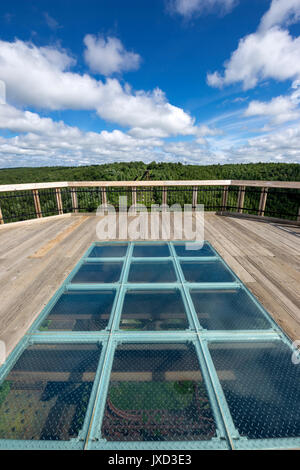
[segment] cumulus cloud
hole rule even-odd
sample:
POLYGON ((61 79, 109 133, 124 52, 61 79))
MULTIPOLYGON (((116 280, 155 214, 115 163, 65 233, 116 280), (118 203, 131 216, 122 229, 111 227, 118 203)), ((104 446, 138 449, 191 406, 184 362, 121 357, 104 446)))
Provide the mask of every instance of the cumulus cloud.
POLYGON ((188 142, 167 143, 156 136, 156 132, 137 132, 137 128, 132 130, 130 135, 119 130, 95 132, 85 132, 76 127, 67 125, 62 121, 54 121, 50 118, 42 117, 35 113, 18 109, 10 105, 1 105, 0 110, 0 128, 20 134, 13 137, 0 137, 0 167, 35 165, 75 165, 104 163, 116 161, 124 161, 141 160, 145 162, 158 161, 179 161, 189 163, 208 163, 214 156, 207 147, 206 137, 212 137, 221 132, 205 125, 199 126, 195 140, 188 142), (202 139, 205 146, 201 145, 202 139))
POLYGON ((76 127, 67 125, 61 121, 57 122, 49 118, 40 117, 37 113, 20 110, 10 105, 0 105, 0 128, 19 133, 16 137, 0 137, 0 166, 10 166, 8 162, 13 161, 12 166, 41 165, 69 164, 100 163, 112 161, 130 161, 135 158, 140 160, 148 157, 150 162, 157 148, 163 145, 162 140, 155 138, 135 138, 117 129, 110 132, 104 130, 100 132, 85 132, 76 127))
POLYGON ((140 160, 147 163, 155 160, 202 164, 237 162, 280 161, 295 162, 300 163, 300 128, 299 124, 284 130, 257 138, 249 139, 245 145, 241 144, 232 146, 230 138, 225 138, 217 143, 213 137, 219 133, 216 129, 211 129, 204 125, 198 128, 198 134, 193 140, 187 141, 166 142, 152 135, 134 136, 116 129, 110 132, 104 130, 100 132, 85 132, 76 127, 67 125, 61 121, 57 122, 49 118, 42 117, 35 113, 20 110, 10 105, 1 105, 0 110, 0 129, 6 129, 20 134, 12 137, 0 136, 0 167, 59 165, 81 165, 106 163, 116 161, 127 161, 140 160))
POLYGON ((300 83, 296 82, 292 85, 295 91, 289 95, 285 96, 278 96, 267 102, 257 101, 258 100, 251 101, 244 115, 248 117, 255 116, 265 116, 270 118, 272 123, 277 124, 281 124, 285 122, 295 120, 300 117, 300 113, 298 107, 300 100, 300 83))
POLYGON ((261 137, 256 137, 248 140, 246 144, 242 145, 237 148, 232 148, 228 153, 232 162, 240 161, 241 163, 246 162, 287 162, 300 163, 300 125, 298 124, 294 126, 275 133, 265 135, 261 137))
POLYGON ((117 79, 109 78, 105 81, 96 80, 87 74, 81 74, 71 71, 76 62, 66 51, 51 47, 38 47, 31 43, 18 40, 12 42, 0 41, 0 78, 7 84, 7 101, 22 106, 31 106, 53 110, 71 109, 76 110, 95 110, 102 119, 130 128, 151 129, 157 136, 166 135, 191 135, 196 132, 193 118, 182 109, 169 103, 161 90, 157 88, 150 92, 132 90, 128 84, 122 85, 117 79))
POLYGON ((272 123, 279 124, 299 118, 299 112, 295 109, 297 105, 295 105, 288 97, 281 96, 274 98, 268 102, 264 102, 253 100, 249 105, 249 106, 245 112, 245 116, 264 116, 271 117, 272 123))
POLYGON ((269 9, 263 17, 262 17, 259 28, 261 30, 266 30, 276 25, 288 25, 297 22, 300 18, 300 0, 273 0, 269 9))
POLYGON ((207 81, 210 86, 216 87, 220 87, 238 82, 242 82, 245 90, 255 87, 259 81, 272 78, 281 81, 289 79, 294 79, 300 76, 300 37, 294 38, 286 30, 282 30, 277 27, 274 27, 268 31, 253 33, 240 40, 237 50, 232 53, 230 60, 226 63, 224 75, 217 72, 207 75, 207 81))
POLYGON ((221 15, 227 14, 238 4, 238 0, 171 0, 169 3, 169 8, 171 11, 181 15, 187 18, 194 16, 199 16, 203 14, 214 13, 221 15))
POLYGON ((25 133, 32 132, 38 134, 46 134, 51 135, 55 132, 56 134, 59 129, 65 129, 66 125, 62 121, 58 122, 54 122, 51 118, 41 118, 37 113, 33 113, 29 111, 23 111, 16 108, 12 106, 7 104, 0 105, 0 129, 3 129, 19 133, 25 133))
POLYGON ((207 82, 210 86, 220 88, 226 85, 242 82, 243 86, 245 90, 255 87, 259 81, 267 79, 274 79, 279 81, 283 81, 288 79, 293 80, 300 77, 300 37, 292 37, 288 30, 283 30, 281 26, 295 22, 300 18, 300 0, 273 0, 269 9, 262 18, 257 31, 244 37, 240 40, 237 48, 232 54, 229 60, 224 63, 225 69, 222 75, 217 71, 207 74, 207 82))
POLYGON ((106 76, 112 75, 114 73, 119 73, 124 71, 135 70, 139 67, 142 58, 136 53, 127 51, 119 39, 114 37, 107 37, 107 39, 101 36, 97 37, 89 34, 85 36, 84 41, 86 48, 84 52, 85 61, 93 72, 96 72, 106 76))
POLYGON ((275 97, 267 102, 260 101, 256 100, 250 102, 243 116, 249 117, 256 116, 262 116, 269 117, 272 124, 281 124, 290 121, 298 119, 300 116, 299 104, 300 102, 300 79, 293 82, 292 87, 291 87, 293 91, 288 95, 275 97))

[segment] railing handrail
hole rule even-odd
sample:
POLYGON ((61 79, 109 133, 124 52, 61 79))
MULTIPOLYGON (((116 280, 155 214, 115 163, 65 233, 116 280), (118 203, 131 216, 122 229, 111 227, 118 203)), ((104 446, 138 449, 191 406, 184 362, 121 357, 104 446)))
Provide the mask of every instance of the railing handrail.
MULTIPOLYGON (((207 210, 217 210, 223 214, 234 209, 239 214, 257 212, 257 216, 263 217, 267 214, 276 214, 267 203, 267 199, 281 195, 286 204, 285 215, 296 219, 296 223, 300 224, 300 182, 283 181, 243 180, 157 180, 153 181, 84 181, 52 182, 0 185, 0 225, 4 224, 8 218, 30 218, 35 217, 39 219, 54 212, 62 215, 67 212, 79 213, 84 209, 90 211, 95 209, 95 201, 106 207, 116 203, 115 198, 119 192, 129 194, 129 200, 134 208, 137 204, 145 205, 147 198, 149 203, 147 207, 158 202, 164 207, 169 203, 174 203, 174 193, 183 196, 178 199, 182 203, 189 200, 192 210, 196 210, 199 199, 203 203, 207 210), (284 188, 286 191, 270 191, 270 188, 284 188), (249 205, 250 197, 255 198, 254 203, 249 205), (285 199, 290 197, 290 203, 285 199), (154 190, 155 186, 159 190, 154 190)), ((282 205, 279 204, 280 210, 276 212, 282 217, 282 205)))
POLYGON ((85 187, 149 187, 192 186, 240 186, 255 187, 262 188, 262 187, 273 188, 300 189, 300 181, 276 181, 254 180, 164 180, 142 181, 103 181, 84 181, 62 182, 29 183, 23 184, 18 184, 0 185, 0 192, 22 191, 31 190, 72 187, 76 188, 85 187))

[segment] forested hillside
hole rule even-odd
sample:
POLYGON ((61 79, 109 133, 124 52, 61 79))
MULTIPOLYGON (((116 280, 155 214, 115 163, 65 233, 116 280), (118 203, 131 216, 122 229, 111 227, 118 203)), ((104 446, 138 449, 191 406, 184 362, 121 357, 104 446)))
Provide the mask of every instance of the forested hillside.
POLYGON ((157 163, 153 162, 148 165, 142 162, 130 162, 128 163, 115 163, 109 164, 74 167, 52 167, 0 169, 0 184, 21 183, 56 181, 78 181, 105 180, 109 181, 116 180, 137 180, 142 179, 146 170, 149 170, 149 178, 155 180, 160 180, 227 179, 266 180, 300 181, 300 164, 275 163, 235 164, 202 166, 198 165, 184 165, 180 163, 157 163))

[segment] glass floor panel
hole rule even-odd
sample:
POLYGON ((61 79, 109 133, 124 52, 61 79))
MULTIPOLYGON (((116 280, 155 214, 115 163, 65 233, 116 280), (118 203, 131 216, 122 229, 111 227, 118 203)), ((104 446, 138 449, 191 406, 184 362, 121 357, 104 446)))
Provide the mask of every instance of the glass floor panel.
POLYGON ((235 425, 241 435, 254 439, 300 437, 300 366, 292 363, 292 351, 284 342, 274 341, 275 342, 221 343, 210 344, 209 349, 215 366, 235 425))
POLYGON ((215 422, 193 344, 166 344, 162 343, 150 344, 125 344, 118 346, 114 358, 105 408, 102 430, 103 437, 109 441, 181 441, 208 440, 215 436, 216 432, 215 422))
MULTIPOLYGON (((176 253, 178 257, 204 257, 215 256, 215 253, 211 247, 206 243, 203 244, 202 248, 198 249, 187 249, 185 243, 180 244, 176 243, 175 242, 174 246, 176 253)), ((191 242, 190 244, 186 244, 191 247, 192 246, 191 242)))
POLYGON ((123 243, 125 244, 118 244, 108 245, 110 244, 97 245, 93 248, 88 257, 97 257, 101 258, 110 257, 110 258, 117 257, 123 257, 125 256, 127 251, 128 245, 128 244, 123 243))
POLYGON ((47 440, 69 440, 77 436, 82 427, 101 351, 101 347, 94 344, 47 344, 39 345, 35 344, 27 348, 16 363, 0 387, 0 439, 47 440))
POLYGON ((255 303, 247 292, 241 288, 237 289, 216 290, 210 289, 192 289, 190 292, 194 307, 201 326, 206 329, 211 330, 236 330, 259 329, 268 329, 273 326, 255 303))
POLYGON ((178 288, 173 290, 130 290, 126 292, 121 315, 120 328, 124 330, 184 330, 188 328, 189 324, 181 294, 178 288))
POLYGON ((199 257, 192 259, 178 247, 184 242, 95 243, 90 247, 0 368, 0 449, 34 449, 143 450, 162 451, 202 449, 249 449, 300 448, 300 365, 292 363, 293 345, 280 328, 231 271, 207 241, 204 246, 206 259, 199 257), (91 253, 107 260, 86 260, 91 253))
POLYGON ((132 262, 130 268, 128 278, 128 282, 141 283, 153 283, 151 282, 159 283, 176 282, 177 279, 173 263, 172 261, 168 261, 152 262, 148 261, 146 262, 132 262))
POLYGON ((73 331, 93 331, 102 330, 106 328, 108 324, 116 293, 116 290, 84 291, 71 291, 63 293, 40 326, 39 330, 44 331, 58 330, 73 331))
POLYGON ((73 284, 78 283, 113 283, 119 281, 123 264, 122 262, 84 262, 70 282, 73 284))
POLYGON ((167 244, 135 244, 133 251, 133 257, 168 257, 170 256, 170 252, 169 248, 167 244))
POLYGON ((180 264, 186 281, 195 283, 210 282, 214 283, 221 282, 234 282, 235 279, 231 272, 224 266, 222 262, 217 260, 218 261, 181 261, 180 264))

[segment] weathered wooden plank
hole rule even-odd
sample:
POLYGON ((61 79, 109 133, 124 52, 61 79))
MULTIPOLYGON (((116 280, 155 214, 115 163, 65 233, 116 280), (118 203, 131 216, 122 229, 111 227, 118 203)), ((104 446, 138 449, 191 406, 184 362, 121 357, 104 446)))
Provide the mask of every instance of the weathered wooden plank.
POLYGON ((229 187, 228 186, 224 186, 222 194, 221 210, 223 211, 226 210, 228 198, 228 191, 229 187))
POLYGON ((46 182, 44 183, 34 183, 18 184, 0 185, 0 192, 4 192, 24 190, 43 189, 68 187, 70 183, 66 182, 46 182))
POLYGON ((261 190, 260 200, 259 204, 258 213, 259 216, 264 216, 265 209, 266 205, 268 190, 268 188, 264 187, 261 190))
POLYGON ((32 225, 36 226, 52 221, 52 222, 59 218, 59 219, 64 218, 69 218, 71 215, 71 213, 66 213, 66 214, 50 216, 45 217, 41 218, 30 219, 22 221, 13 222, 7 223, 3 225, 0 226, 0 232, 1 234, 8 231, 12 229, 15 230, 19 227, 21 231, 23 230, 28 226, 32 226, 32 225))
POLYGON ((107 206, 107 196, 106 187, 102 187, 101 190, 102 205, 105 206, 107 206))
POLYGON ((3 225, 4 223, 4 221, 1 207, 0 205, 0 225, 3 225))
POLYGON ((247 186, 260 187, 277 188, 296 189, 300 189, 300 182, 294 181, 269 181, 261 180, 263 181, 257 180, 231 180, 231 185, 234 186, 247 186))
POLYGON ((246 285, 256 297, 275 320, 280 327, 285 331, 288 336, 294 340, 299 339, 300 335, 300 322, 292 316, 289 309, 285 303, 284 299, 282 299, 275 294, 269 289, 266 289, 262 283, 258 282, 253 283, 246 285))
POLYGON ((162 205, 166 205, 167 203, 167 188, 164 186, 162 190, 162 205))
POLYGON ((266 240, 273 244, 275 252, 279 250, 286 249, 291 249, 294 255, 300 255, 300 239, 287 232, 282 233, 282 231, 273 225, 271 224, 260 223, 255 221, 246 220, 229 218, 226 217, 226 219, 231 220, 231 223, 235 223, 240 225, 244 227, 248 232, 252 234, 251 236, 257 239, 258 243, 262 245, 260 246, 265 246, 264 240, 266 240))
POLYGON ((245 186, 241 186, 239 187, 238 198, 238 212, 241 213, 243 212, 245 196, 245 186))
POLYGON ((197 204, 198 188, 197 186, 193 186, 192 201, 192 205, 193 209, 195 208, 197 204))
POLYGON ((72 209, 74 213, 78 213, 78 203, 77 192, 75 188, 73 186, 71 189, 72 208, 72 209))
POLYGON ((41 218, 42 216, 41 204, 40 203, 39 194, 37 189, 33 189, 32 192, 33 192, 34 204, 37 217, 37 218, 41 218))
POLYGON ((300 225, 300 222, 296 220, 283 219, 275 217, 264 216, 263 219, 260 215, 250 214, 244 214, 246 213, 240 214, 239 212, 227 211, 217 211, 217 214, 229 217, 239 217, 247 220, 264 220, 268 222, 284 224, 288 224, 289 225, 293 224, 300 225))
POLYGON ((55 190, 57 205, 59 215, 62 215, 63 213, 63 206, 61 194, 61 190, 60 188, 56 188, 55 190))
POLYGON ((68 185, 75 187, 92 187, 96 186, 109 187, 149 187, 154 186, 158 187, 171 186, 215 186, 230 185, 232 180, 173 180, 164 180, 158 181, 150 180, 148 181, 94 181, 84 182, 80 181, 74 182, 69 182, 68 185))
MULTIPOLYGON (((0 314, 0 339, 6 340, 8 351, 13 348, 77 262, 93 241, 97 241, 96 226, 100 217, 89 217, 74 230, 70 231, 66 237, 59 237, 75 222, 73 217, 57 217, 57 219, 45 220, 43 224, 32 224, 12 227, 6 231, 0 230, 1 286, 6 286, 1 293, 0 314), (29 258, 39 249, 47 246, 56 237, 55 249, 46 250, 41 258, 29 258)), ((205 238, 209 240, 229 265, 269 311, 291 337, 300 338, 299 287, 300 240, 295 236, 267 223, 216 216, 210 212, 205 217, 205 238)))
POLYGON ((270 181, 248 180, 171 180, 153 181, 85 181, 63 182, 28 183, 24 184, 20 184, 0 185, 0 192, 7 192, 12 191, 55 188, 74 187, 140 187, 163 186, 243 186, 283 188, 300 189, 300 182, 294 181, 270 181))
POLYGON ((46 244, 41 247, 30 257, 34 258, 40 258, 44 256, 51 250, 59 243, 61 242, 70 235, 70 233, 74 230, 86 220, 87 216, 83 217, 77 218, 76 219, 70 226, 66 228, 52 239, 47 242, 46 244))

